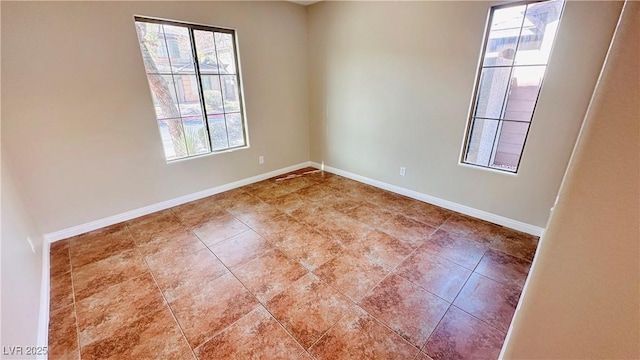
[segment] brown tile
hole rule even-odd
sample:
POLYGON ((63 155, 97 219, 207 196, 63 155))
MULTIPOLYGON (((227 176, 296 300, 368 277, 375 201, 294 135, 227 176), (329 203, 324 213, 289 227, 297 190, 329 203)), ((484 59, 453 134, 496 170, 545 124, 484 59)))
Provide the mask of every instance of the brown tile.
POLYGON ((472 315, 486 322, 490 325, 506 333, 511 322, 520 294, 520 290, 514 287, 501 284, 485 277, 474 273, 469 279, 455 301, 454 305, 472 315))
POLYGON ((419 353, 415 360, 433 360, 432 358, 425 354, 421 352, 422 353, 419 353))
POLYGON ((197 235, 200 240, 207 245, 212 245, 239 234, 248 230, 250 228, 227 212, 220 213, 213 217, 192 228, 193 232, 197 235))
POLYGON ((329 330, 318 342, 313 345, 309 351, 318 360, 348 359, 398 359, 414 359, 419 350, 410 344, 374 319, 361 309, 354 307, 337 325, 329 330))
POLYGON ((271 243, 278 244, 286 239, 296 235, 300 231, 303 229, 303 225, 298 222, 292 217, 286 214, 275 218, 267 222, 255 225, 253 229, 271 243))
POLYGON ((460 235, 449 233, 442 230, 438 230, 428 238, 428 239, 421 247, 468 269, 473 270, 477 266, 486 250, 486 246, 478 242, 460 235))
POLYGON ((301 207, 290 213, 290 214, 295 220, 312 227, 318 226, 324 223, 332 221, 332 219, 341 214, 340 213, 328 207, 316 204, 309 201, 307 206, 301 207))
POLYGON ((277 198, 266 200, 266 202, 274 206, 279 210, 286 213, 290 213, 301 207, 306 205, 307 201, 304 197, 294 192, 277 198))
POLYGON ((186 225, 192 227, 198 226, 212 218, 218 217, 225 214, 224 209, 217 204, 214 197, 208 197, 206 198, 200 199, 171 208, 172 212, 186 225))
POLYGON ((219 334, 196 349, 196 355, 200 359, 295 359, 304 352, 302 348, 263 307, 259 306, 219 334))
POLYGON ((175 219, 176 217, 175 213, 170 209, 167 209, 155 212, 139 217, 133 219, 126 222, 127 226, 132 227, 142 227, 145 225, 150 223, 161 222, 164 220, 175 219))
MULTIPOLYGON (((346 188, 349 189, 345 193, 354 198, 364 200, 371 199, 375 197, 382 196, 380 195, 386 191, 369 185, 357 182, 353 182, 346 188)), ((346 190, 343 188, 339 188, 339 190, 346 190)))
POLYGON ((297 356, 297 360, 314 360, 313 357, 306 352, 303 352, 298 358, 297 356))
POLYGON ((124 359, 193 359, 193 354, 168 308, 164 306, 161 310, 138 319, 124 326, 116 331, 112 335, 83 347, 81 351, 82 359, 111 359, 115 358, 124 359))
POLYGON ((472 272, 450 261, 441 258, 428 251, 419 249, 406 260, 396 269, 396 273, 406 279, 440 297, 449 302, 452 302, 472 272))
POLYGON ((368 185, 360 183, 354 180, 349 179, 338 175, 334 175, 327 178, 323 183, 323 185, 336 189, 340 191, 350 190, 351 191, 354 187, 359 186, 368 186, 368 185))
POLYGON ((249 194, 242 188, 237 188, 230 190, 214 195, 210 197, 211 199, 219 208, 227 210, 232 207, 239 204, 243 204, 248 201, 253 200, 259 200, 253 196, 249 194))
POLYGON ((229 273, 223 264, 213 255, 209 249, 204 249, 185 256, 175 261, 161 264, 151 267, 154 277, 167 300, 170 303, 183 296, 188 296, 192 293, 207 287, 216 279, 229 273))
POLYGON ((53 277, 66 273, 70 272, 71 268, 69 252, 69 240, 62 240, 52 243, 50 246, 50 276, 53 277))
POLYGON ((317 278, 312 274, 308 274, 295 282, 286 290, 273 298, 266 304, 267 308, 302 345, 306 350, 326 331, 345 315, 352 304, 348 299, 317 278))
POLYGON ((317 184, 310 186, 301 189, 295 192, 300 195, 304 198, 313 202, 320 201, 329 196, 336 194, 336 189, 331 188, 321 184, 317 184))
POLYGON ((531 265, 528 261, 505 254, 501 252, 490 249, 484 255, 475 271, 480 274, 499 282, 521 288, 523 287, 531 265))
POLYGON ((316 230, 322 234, 332 239, 340 242, 346 246, 366 236, 372 229, 370 226, 355 220, 345 215, 340 214, 335 216, 331 221, 320 225, 316 227, 316 230))
POLYGON ((346 250, 314 271, 317 276, 331 285, 343 294, 355 302, 359 301, 363 296, 385 277, 386 273, 383 268, 377 265, 363 255, 346 250))
POLYGON ((418 246, 426 240, 430 234, 434 232, 435 228, 402 215, 396 215, 385 223, 378 227, 379 229, 402 241, 406 242, 414 247, 418 246))
POLYGON ((259 305, 257 301, 231 273, 213 280, 209 285, 189 294, 189 296, 183 296, 172 302, 170 306, 190 345, 195 348, 251 311, 259 305))
POLYGON ((366 202, 362 202, 360 205, 347 211, 346 210, 346 214, 354 219, 371 226, 378 226, 391 219, 394 215, 392 212, 382 207, 366 202))
POLYGON ((286 287, 306 274, 307 270, 298 263, 291 260, 278 250, 271 250, 260 257, 234 270, 233 272, 246 288, 254 294, 258 300, 264 303, 283 291, 286 287))
POLYGON ((115 285, 76 303, 80 346, 83 347, 94 342, 111 336, 120 328, 136 320, 156 312, 166 306, 159 290, 149 274, 115 285))
POLYGON ((396 275, 390 275, 359 303, 363 309, 415 346, 421 348, 449 307, 449 303, 426 291, 406 280, 396 275))
POLYGON ((497 233, 490 242, 490 247, 501 251, 508 254, 525 260, 532 261, 534 257, 538 244, 539 238, 535 236, 502 227, 497 230, 497 233))
POLYGON ((65 273, 51 278, 50 283, 50 311, 52 312, 60 308, 72 305, 74 301, 73 292, 72 280, 71 273, 65 273))
POLYGON ((135 249, 124 251, 105 259, 91 263, 72 271, 75 294, 75 300, 78 301, 89 297, 107 288, 136 277, 150 273, 143 259, 135 249))
POLYGON ((461 235, 469 239, 473 239, 487 245, 495 235, 499 226, 494 224, 457 213, 455 213, 445 221, 440 228, 441 229, 453 234, 461 235))
POLYGON ((218 243, 209 247, 213 252, 228 268, 233 269, 259 257, 273 247, 262 237, 251 229, 245 232, 218 243))
POLYGON ((344 213, 362 204, 364 202, 361 200, 355 199, 345 194, 337 193, 322 199, 322 200, 315 202, 318 204, 326 206, 341 213, 344 213))
POLYGON ((427 342, 424 351, 435 360, 464 359, 497 359, 501 349, 504 335, 484 323, 452 305, 443 318, 443 319, 427 342))
POLYGON ((374 230, 365 237, 355 242, 349 246, 350 249, 365 256, 374 263, 380 266, 387 272, 392 270, 406 258, 413 250, 411 246, 385 233, 378 230, 374 230))
POLYGON ((188 230, 186 226, 171 212, 167 213, 165 212, 163 216, 148 220, 141 223, 135 223, 131 225, 128 225, 132 236, 137 245, 141 245, 150 242, 165 239, 172 236, 177 233, 183 232, 188 230))
POLYGON ((404 196, 387 191, 382 191, 368 201, 374 204, 382 207, 392 211, 398 213, 404 212, 406 208, 412 204, 415 200, 404 196))
POLYGON ((48 333, 48 356, 52 359, 72 359, 77 354, 78 348, 78 340, 76 322, 75 310, 73 305, 69 305, 65 307, 51 312, 50 317, 48 333))
POLYGON ((342 178, 338 176, 333 174, 326 171, 314 171, 311 173, 305 174, 305 177, 315 181, 325 183, 331 180, 331 179, 340 178, 342 178))
POLYGON ((277 209, 276 207, 256 198, 258 201, 252 200, 244 204, 240 204, 231 207, 227 210, 238 219, 248 226, 253 227, 254 225, 266 222, 276 217, 283 215, 284 213, 277 209))
POLYGON ((90 263, 102 260, 124 251, 134 249, 135 244, 126 226, 118 227, 119 231, 111 228, 101 231, 100 230, 75 237, 70 239, 70 258, 73 269, 86 265, 90 263))
POLYGON ((207 247, 202 243, 198 237, 188 230, 183 231, 172 234, 172 236, 139 245, 138 249, 151 269, 157 268, 165 264, 187 258, 191 254, 207 247))
POLYGON ((403 214, 416 220, 435 227, 442 225, 454 212, 437 206, 426 203, 421 201, 415 200, 405 208, 403 214))
POLYGON ((283 241, 276 246, 289 257, 299 262, 306 268, 311 271, 315 269, 331 259, 343 250, 344 246, 338 242, 330 239, 313 230, 307 228, 303 228, 296 234, 283 240, 283 241))
POLYGON ((277 198, 288 194, 294 191, 294 190, 282 184, 282 181, 275 181, 271 182, 270 181, 268 186, 263 186, 254 190, 248 190, 251 194, 265 201, 277 198))

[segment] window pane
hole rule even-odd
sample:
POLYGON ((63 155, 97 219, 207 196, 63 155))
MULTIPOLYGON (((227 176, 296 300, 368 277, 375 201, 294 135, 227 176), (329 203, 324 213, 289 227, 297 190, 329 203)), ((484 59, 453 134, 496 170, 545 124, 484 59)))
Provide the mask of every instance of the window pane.
POLYGON ((187 155, 181 119, 169 119, 165 120, 159 120, 158 123, 160 130, 164 151, 167 160, 170 160, 183 157, 187 155))
POLYGON ((195 74, 189 32, 188 28, 169 25, 163 25, 168 54, 170 59, 172 72, 178 74, 195 74))
POLYGON ((510 72, 510 68, 486 68, 482 70, 476 103, 476 117, 489 118, 496 119, 500 118, 505 97, 508 88, 510 72))
POLYGON ((513 71, 510 90, 505 109, 504 119, 513 120, 531 121, 545 71, 546 66, 528 66, 524 67, 515 67, 513 71))
POLYGON ((236 147, 245 145, 242 118, 240 113, 233 113, 231 114, 225 114, 229 141, 229 147, 236 147))
POLYGON ((208 31, 194 30, 194 35, 197 55, 200 72, 202 74, 219 74, 217 58, 215 49, 214 36, 214 32, 208 31))
POLYGON ((237 81, 237 75, 220 75, 221 80, 222 92, 224 104, 224 108, 225 112, 240 112, 240 101, 239 103, 240 96, 237 81))
POLYGON ((215 150, 220 150, 227 149, 229 146, 227 138, 227 132, 224 115, 213 115, 207 117, 211 139, 212 149, 215 150))
POLYGON ((523 19, 526 5, 508 7, 495 10, 493 13, 484 59, 483 66, 506 65, 512 65, 523 19))
POLYGON ((174 75, 174 81, 180 113, 182 117, 200 115, 202 114, 202 108, 200 103, 200 99, 196 75, 174 75))
POLYGON ((501 125, 499 140, 498 139, 492 166, 498 168, 511 171, 516 171, 529 127, 529 123, 503 121, 501 125))
POLYGON ((157 24, 140 22, 136 22, 136 28, 144 63, 147 73, 166 73, 170 72, 170 65, 166 47, 165 39, 161 25, 157 24))
POLYGON ((217 75, 202 75, 201 78, 204 95, 204 100, 207 114, 219 114, 224 112, 223 105, 222 97, 222 93, 220 89, 220 77, 217 75))
POLYGON ((236 74, 235 62, 234 49, 233 36, 227 33, 223 33, 215 32, 215 44, 216 46, 218 63, 220 64, 220 73, 225 74, 236 74))
POLYGON ((170 75, 160 75, 148 74, 148 80, 151 91, 157 119, 175 118, 180 116, 178 106, 176 101, 175 86, 174 88, 173 77, 170 75))
POLYGON ((516 55, 515 60, 516 65, 546 64, 548 61, 559 23, 559 19, 562 9, 562 1, 551 1, 528 5, 526 12, 522 33, 516 55))
POLYGON ((207 136, 204 123, 202 117, 189 117, 187 118, 183 118, 183 123, 185 139, 185 143, 188 155, 192 156, 209 152, 209 145, 207 140, 207 136))
POLYGON ((474 119, 467 146, 467 153, 464 161, 467 162, 479 165, 488 166, 490 160, 495 137, 499 122, 498 120, 494 120, 474 119))

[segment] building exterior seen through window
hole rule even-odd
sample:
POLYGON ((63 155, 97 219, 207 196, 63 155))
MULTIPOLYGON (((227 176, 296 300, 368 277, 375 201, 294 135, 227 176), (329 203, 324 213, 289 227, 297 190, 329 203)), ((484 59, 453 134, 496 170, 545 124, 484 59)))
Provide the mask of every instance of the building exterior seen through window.
POLYGON ((185 158, 247 146, 247 139, 235 35, 235 31, 204 26, 137 17, 135 21, 136 29, 166 158, 168 161, 185 158))
POLYGON ((498 6, 491 9, 488 32, 486 36, 466 137, 462 161, 469 164, 517 173, 527 137, 557 31, 564 4, 564 0, 552 0, 498 6))

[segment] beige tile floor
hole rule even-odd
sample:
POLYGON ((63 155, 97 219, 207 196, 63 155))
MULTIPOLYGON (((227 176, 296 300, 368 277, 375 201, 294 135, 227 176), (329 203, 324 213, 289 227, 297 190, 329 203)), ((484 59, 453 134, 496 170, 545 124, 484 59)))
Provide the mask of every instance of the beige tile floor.
POLYGON ((51 247, 51 291, 49 343, 50 359, 362 359, 428 359, 497 358, 537 246, 537 238, 324 172, 309 168, 240 188, 55 243, 51 247))

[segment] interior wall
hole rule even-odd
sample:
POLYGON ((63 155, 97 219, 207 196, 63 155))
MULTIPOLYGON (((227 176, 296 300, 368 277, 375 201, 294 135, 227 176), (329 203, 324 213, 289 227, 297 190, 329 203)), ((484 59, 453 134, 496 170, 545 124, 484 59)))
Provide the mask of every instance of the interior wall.
POLYGON ((303 6, 288 2, 14 2, 2 1, 2 142, 11 152, 17 181, 21 182, 43 232, 49 233, 303 162, 309 161, 307 85, 307 14, 303 6), (251 148, 166 164, 134 24, 134 14, 237 29, 249 135, 251 148), (264 155, 265 165, 258 165, 259 155, 264 155))
POLYGON ((21 346, 25 355, 27 346, 38 346, 39 317, 42 275, 42 236, 32 216, 13 175, 11 167, 6 157, 6 151, 2 151, 1 174, 0 178, 1 186, 1 281, 2 285, 1 298, 1 346, 3 347, 2 358, 34 358, 27 356, 21 356, 11 351, 21 346), (28 236, 34 245, 34 252, 27 241, 28 236))
POLYGON ((332 2, 324 1, 309 6, 309 48, 311 159, 339 169, 544 228, 557 193, 622 6, 622 2, 588 2, 568 1, 517 176, 458 164, 475 80, 488 11, 496 2, 332 2), (406 177, 399 176, 400 166, 406 167, 406 177))
POLYGON ((640 359, 640 353, 640 180, 640 22, 640 3, 628 0, 589 113, 580 137, 545 235, 541 241, 536 260, 532 268, 520 308, 516 313, 511 334, 505 348, 504 357, 510 359, 640 359))

